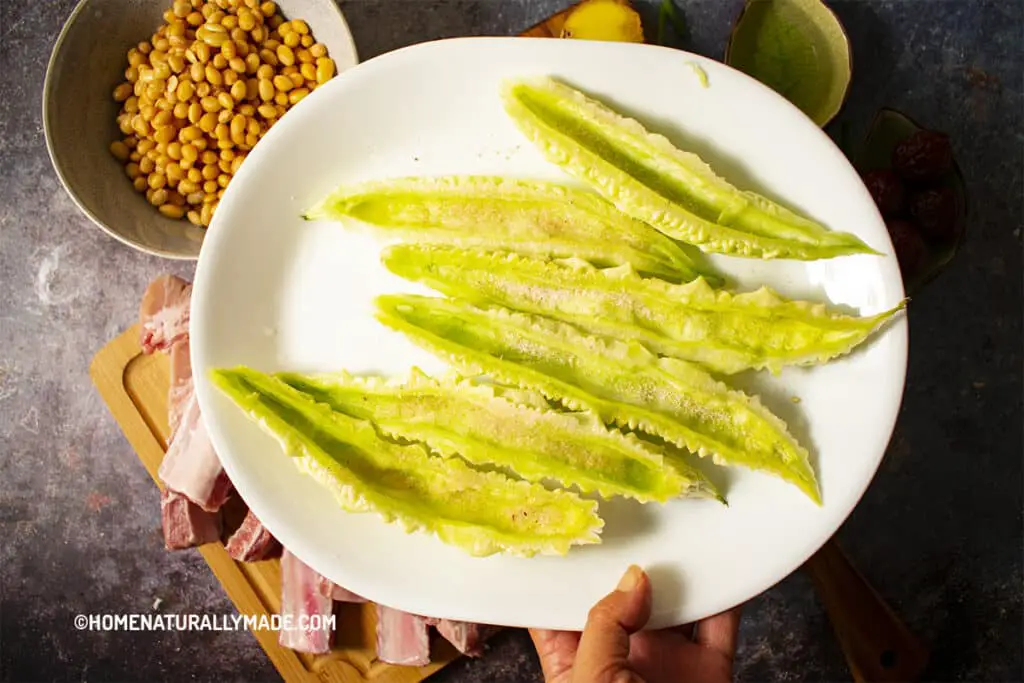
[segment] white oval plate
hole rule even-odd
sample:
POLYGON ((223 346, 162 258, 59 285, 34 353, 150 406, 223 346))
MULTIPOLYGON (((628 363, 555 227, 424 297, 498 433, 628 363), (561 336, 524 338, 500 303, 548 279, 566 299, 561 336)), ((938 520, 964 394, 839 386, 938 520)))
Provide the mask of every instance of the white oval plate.
POLYGON ((903 298, 900 275, 884 225, 855 171, 825 134, 795 108, 760 84, 718 63, 688 53, 650 46, 563 40, 484 38, 433 42, 393 52, 356 66, 307 98, 262 140, 223 198, 200 257, 193 296, 192 355, 199 400, 215 446, 238 491, 278 540, 326 577, 374 601, 418 614, 505 625, 580 629, 592 604, 612 588, 630 562, 646 567, 654 578, 654 627, 701 619, 751 598, 794 570, 832 535, 864 492, 885 450, 901 400, 906 362, 906 323, 901 319, 853 355, 823 367, 738 378, 743 387, 758 391, 811 451, 825 502, 818 509, 793 487, 768 476, 714 468, 728 495, 730 507, 696 499, 646 506, 617 501, 601 505, 606 524, 602 545, 573 550, 567 557, 474 559, 426 534, 406 534, 371 514, 343 513, 324 489, 299 472, 275 443, 211 386, 206 373, 211 368, 244 364, 263 370, 338 370, 400 374, 414 364, 435 373, 446 366, 373 320, 372 299, 381 292, 427 292, 390 275, 378 262, 381 243, 371 234, 328 222, 306 223, 299 215, 338 184, 388 176, 485 173, 567 180, 558 169, 546 163, 508 120, 498 98, 499 81, 507 76, 552 75, 595 95, 695 150, 731 181, 777 198, 834 228, 854 232, 888 257, 859 256, 809 263, 716 258, 714 263, 746 286, 768 283, 788 294, 822 297, 868 314, 890 307, 903 298), (702 87, 691 64, 704 68, 711 87, 702 87))

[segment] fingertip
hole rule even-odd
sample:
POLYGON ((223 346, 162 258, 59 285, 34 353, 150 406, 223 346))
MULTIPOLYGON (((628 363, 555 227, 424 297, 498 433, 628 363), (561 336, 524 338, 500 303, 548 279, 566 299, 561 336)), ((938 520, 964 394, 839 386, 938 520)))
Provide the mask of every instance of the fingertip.
POLYGON ((643 569, 637 565, 633 564, 628 567, 626 571, 620 579, 616 587, 616 591, 629 593, 637 589, 641 582, 647 581, 647 576, 643 569))
POLYGON ((644 624, 648 620, 652 599, 652 586, 650 578, 646 571, 636 564, 629 566, 618 582, 614 591, 608 595, 606 599, 613 598, 621 601, 625 604, 632 605, 639 610, 641 618, 644 624))
POLYGON ((604 680, 598 673, 618 670, 627 671, 630 641, 630 635, 642 629, 649 619, 651 610, 651 594, 649 577, 640 567, 633 565, 626 570, 613 590, 591 608, 581 639, 577 662, 581 680, 594 681, 604 680))
POLYGON ((647 573, 640 567, 634 564, 629 566, 617 585, 616 590, 609 597, 624 593, 619 611, 620 623, 630 631, 636 631, 641 629, 649 619, 652 607, 652 593, 650 579, 647 573))

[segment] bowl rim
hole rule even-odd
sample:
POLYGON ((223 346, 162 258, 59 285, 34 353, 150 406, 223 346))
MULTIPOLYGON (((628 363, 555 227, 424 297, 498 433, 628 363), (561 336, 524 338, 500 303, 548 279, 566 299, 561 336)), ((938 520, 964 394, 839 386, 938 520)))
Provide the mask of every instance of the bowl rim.
MULTIPOLYGON (((41 97, 41 111, 44 136, 48 157, 61 185, 78 209, 98 228, 117 241, 140 252, 176 261, 197 261, 200 254, 187 254, 145 246, 117 232, 91 211, 69 183, 62 167, 58 161, 49 120, 49 116, 54 84, 54 68, 65 41, 78 17, 93 0, 79 0, 63 23, 47 61, 41 97)), ((345 58, 350 68, 360 63, 358 51, 350 28, 340 8, 336 2, 331 1, 326 3, 332 7, 347 41, 345 58)))

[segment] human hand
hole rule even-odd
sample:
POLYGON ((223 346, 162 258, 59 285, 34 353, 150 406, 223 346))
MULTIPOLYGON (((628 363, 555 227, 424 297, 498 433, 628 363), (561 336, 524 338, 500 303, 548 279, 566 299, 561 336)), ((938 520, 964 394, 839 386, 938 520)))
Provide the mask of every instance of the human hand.
POLYGON ((615 590, 596 604, 590 611, 583 633, 531 629, 530 633, 538 653, 546 683, 726 683, 731 681, 740 607, 696 623, 691 636, 687 627, 642 631, 650 616, 652 600, 650 580, 642 570, 634 565, 630 567, 615 590))

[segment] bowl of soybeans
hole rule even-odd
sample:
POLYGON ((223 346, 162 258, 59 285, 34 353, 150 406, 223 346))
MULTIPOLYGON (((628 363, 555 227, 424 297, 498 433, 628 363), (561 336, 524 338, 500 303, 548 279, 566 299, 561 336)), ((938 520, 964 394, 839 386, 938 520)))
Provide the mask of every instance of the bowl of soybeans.
POLYGON ((359 61, 350 31, 334 0, 82 0, 71 14, 55 43, 44 83, 43 120, 48 150, 57 175, 75 204, 101 229, 124 244, 154 255, 177 259, 196 259, 221 197, 253 148, 270 129, 307 96, 359 61))

